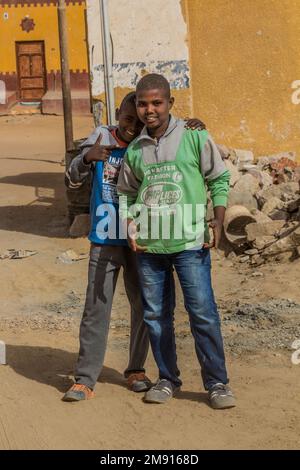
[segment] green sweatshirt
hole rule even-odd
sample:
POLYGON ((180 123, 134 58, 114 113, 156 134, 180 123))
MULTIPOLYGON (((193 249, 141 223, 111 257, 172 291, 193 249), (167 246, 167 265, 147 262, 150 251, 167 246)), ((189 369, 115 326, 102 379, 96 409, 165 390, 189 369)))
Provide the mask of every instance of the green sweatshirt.
POLYGON ((175 253, 188 249, 201 247, 204 241, 208 241, 209 237, 206 219, 207 194, 206 184, 214 206, 226 206, 229 187, 230 174, 226 169, 216 145, 211 138, 206 130, 201 131, 185 129, 185 121, 171 117, 168 128, 164 135, 157 141, 149 136, 145 127, 142 132, 129 146, 119 175, 118 188, 121 218, 133 218, 138 225, 139 231, 138 244, 147 247, 147 251, 151 253, 175 253))

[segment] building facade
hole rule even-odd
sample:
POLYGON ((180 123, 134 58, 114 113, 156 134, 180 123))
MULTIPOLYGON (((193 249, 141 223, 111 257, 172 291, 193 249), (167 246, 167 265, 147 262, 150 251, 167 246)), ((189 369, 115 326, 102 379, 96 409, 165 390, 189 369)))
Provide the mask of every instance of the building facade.
MULTIPOLYGON (((175 101, 174 112, 180 116, 196 116, 203 119, 217 141, 235 147, 253 150, 256 156, 274 152, 295 151, 300 157, 300 0, 151 0, 108 0, 113 52, 113 65, 116 101, 120 103, 120 98, 128 91, 134 89, 137 81, 145 73, 154 71, 164 74, 170 81, 175 101)), ((103 65, 101 44, 99 0, 87 0, 87 13, 93 99, 104 101, 103 65)))
POLYGON ((186 19, 189 31, 189 52, 193 113, 203 118, 218 141, 235 147, 253 150, 256 156, 285 151, 295 151, 300 160, 300 0, 186 0, 186 19))
MULTIPOLYGON (((190 115, 192 106, 190 84, 189 53, 187 38, 187 25, 182 13, 181 2, 177 0, 120 0, 108 0, 108 6, 113 54, 112 58, 116 100, 118 104, 124 94, 134 89, 139 78, 148 72, 158 72, 164 74, 170 81, 176 100, 176 111, 181 115, 190 115)), ((104 101, 104 87, 100 13, 98 0, 87 0, 88 39, 90 52, 90 62, 92 93, 94 99, 104 101)))
MULTIPOLYGON (((295 151, 300 157, 300 54, 300 15, 299 0, 150 0, 107 0, 113 49, 112 57, 116 105, 128 91, 134 89, 137 82, 144 74, 154 71, 165 75, 170 81, 175 101, 174 113, 181 117, 194 116, 202 118, 217 141, 238 148, 253 150, 256 156, 272 152, 295 151)), ((61 89, 57 10, 56 1, 0 0, 0 111, 16 99, 29 100, 42 99, 44 110, 61 110, 61 89)), ((105 120, 105 97, 99 0, 67 1, 69 55, 73 110, 89 108, 89 81, 93 102, 100 105, 93 108, 100 110, 99 120, 105 120)))
MULTIPOLYGON (((0 0, 0 79, 2 91, 0 105, 0 111, 5 112, 15 101, 28 102, 42 101, 43 112, 62 113, 61 75, 58 27, 57 2, 49 0, 0 0)), ((68 41, 71 87, 74 112, 90 112, 90 105, 88 59, 86 33, 85 1, 66 1, 67 9, 68 41)))

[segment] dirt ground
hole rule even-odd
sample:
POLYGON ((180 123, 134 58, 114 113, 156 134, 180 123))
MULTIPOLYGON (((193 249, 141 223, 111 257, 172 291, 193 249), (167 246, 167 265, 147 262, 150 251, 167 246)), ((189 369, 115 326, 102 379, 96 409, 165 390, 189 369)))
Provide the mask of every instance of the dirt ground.
MULTIPOLYGON (((0 320, 0 337, 7 345, 7 365, 0 368, 0 449, 300 449, 300 366, 291 362, 292 342, 300 337, 300 260, 284 264, 269 264, 253 270, 214 253, 213 282, 223 322, 224 338, 231 384, 238 398, 238 406, 232 410, 216 411, 209 408, 202 385, 181 294, 178 289, 176 320, 178 355, 184 384, 177 398, 165 405, 151 405, 143 403, 141 395, 130 392, 125 388, 122 372, 126 366, 129 309, 121 280, 118 285, 113 308, 111 333, 103 372, 96 387, 96 398, 85 403, 63 403, 60 398, 70 384, 78 347, 78 327, 84 299, 87 273, 87 259, 69 264, 62 263, 56 258, 69 247, 79 253, 88 253, 88 240, 72 239, 67 236, 67 215, 63 179, 64 168, 60 163, 64 153, 63 122, 60 117, 35 115, 0 117, 0 253, 8 249, 25 249, 38 251, 35 256, 20 260, 8 259, 0 260, 1 303, 0 320)), ((92 128, 92 119, 78 116, 75 120, 75 138, 85 137, 92 128)), ((146 372, 155 381, 157 371, 150 353, 146 372)))

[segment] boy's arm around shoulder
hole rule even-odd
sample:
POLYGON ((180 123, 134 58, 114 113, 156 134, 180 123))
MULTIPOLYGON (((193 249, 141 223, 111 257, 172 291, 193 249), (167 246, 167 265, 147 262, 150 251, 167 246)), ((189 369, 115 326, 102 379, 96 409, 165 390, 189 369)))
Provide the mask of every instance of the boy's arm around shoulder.
POLYGON ((200 162, 200 170, 207 184, 212 199, 213 207, 220 206, 226 207, 228 198, 229 188, 230 174, 225 165, 217 145, 209 134, 208 135, 207 139, 201 151, 200 162))
POLYGON ((90 173, 94 168, 94 162, 87 164, 84 159, 84 158, 90 149, 95 143, 100 135, 101 131, 100 127, 97 127, 89 137, 81 144, 80 148, 80 152, 72 161, 69 167, 66 171, 65 176, 65 182, 66 186, 70 189, 79 189, 84 183, 88 177, 90 173))

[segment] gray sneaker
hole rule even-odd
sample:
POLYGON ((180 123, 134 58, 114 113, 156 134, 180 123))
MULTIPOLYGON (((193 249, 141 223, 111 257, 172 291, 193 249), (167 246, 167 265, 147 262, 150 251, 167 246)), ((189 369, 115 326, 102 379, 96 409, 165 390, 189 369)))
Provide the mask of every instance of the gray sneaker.
POLYGON ((180 387, 177 387, 168 380, 166 379, 159 379, 157 383, 153 386, 146 392, 144 397, 144 401, 148 403, 153 403, 162 404, 166 402, 173 397, 176 392, 179 391, 180 387))
POLYGON ((217 409, 224 409, 234 407, 236 406, 236 401, 232 391, 229 386, 221 383, 217 383, 208 391, 209 397, 209 401, 212 408, 217 409))

